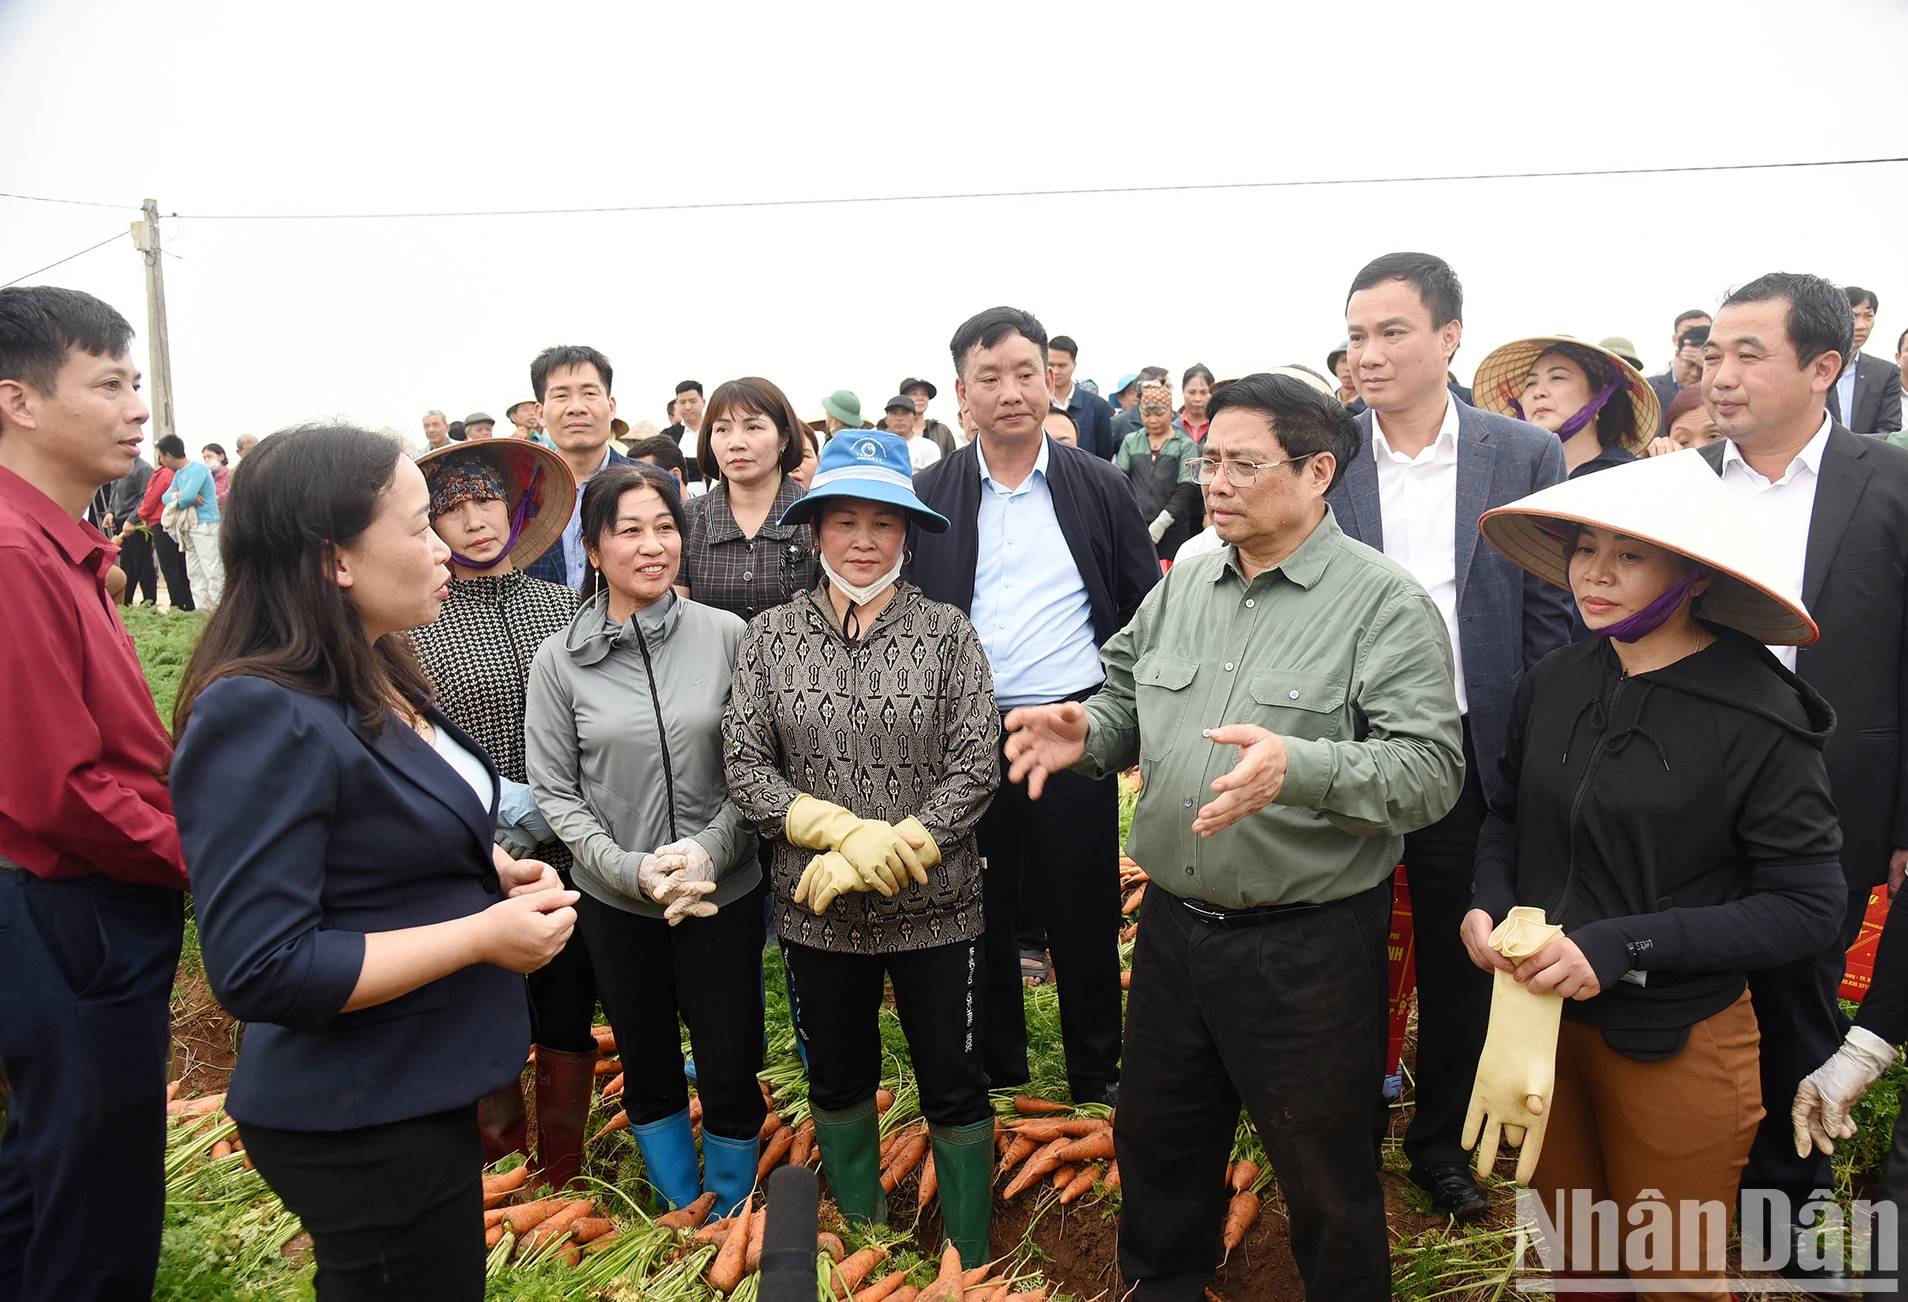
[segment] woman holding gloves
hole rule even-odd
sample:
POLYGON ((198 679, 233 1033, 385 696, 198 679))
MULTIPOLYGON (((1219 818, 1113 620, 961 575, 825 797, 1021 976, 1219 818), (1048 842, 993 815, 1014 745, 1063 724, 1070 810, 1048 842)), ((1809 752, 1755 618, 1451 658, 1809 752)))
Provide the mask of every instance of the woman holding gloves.
POLYGON ((527 770, 537 806, 573 855, 579 925, 625 1066, 624 1107, 653 1185, 674 1207, 688 1206, 708 1187, 722 1216, 742 1201, 755 1183, 758 1133, 767 1111, 759 1087, 763 1030, 760 977, 765 892, 753 834, 725 792, 720 731, 743 621, 676 594, 685 523, 675 479, 649 465, 611 465, 591 478, 582 499, 581 530, 590 567, 581 606, 565 632, 544 642, 531 668, 525 727, 527 770), (700 1166, 692 1131, 677 1017, 686 1023, 698 1062, 703 1132, 700 1166))
MULTIPOLYGON (((524 758, 525 689, 532 659, 544 639, 568 625, 577 601, 569 588, 530 577, 524 570, 558 540, 574 506, 575 486, 567 465, 549 449, 517 440, 452 444, 416 458, 431 492, 431 527, 450 551, 451 581, 437 621, 409 633, 412 645, 437 690, 437 706, 484 748, 501 773, 494 840, 510 854, 549 863, 567 883, 572 857, 541 816, 527 782, 524 758)), ((574 932, 560 955, 528 980, 536 1018, 536 1171, 554 1188, 564 1187, 579 1172, 598 1050, 590 1029, 596 1006, 595 984, 583 936, 574 932)), ((487 1161, 513 1151, 529 1152, 525 1101, 520 1080, 479 1104, 487 1161)))
POLYGON ((1479 835, 1472 906, 1461 929, 1474 963, 1562 1001, 1549 1106, 1524 1109, 1524 1090, 1500 1084, 1544 1081, 1553 1055, 1537 1036, 1499 1037, 1496 1006, 1471 1112, 1529 1130, 1522 1143, 1540 1146, 1531 1185, 1562 1235, 1590 1229, 1582 1198, 1613 1199, 1624 1225, 1638 1225, 1647 1205, 1675 1223, 1661 1243, 1684 1245, 1638 1260, 1639 1235, 1567 1245, 1572 1267, 1615 1258, 1647 1297, 1658 1282, 1681 1295, 1727 1299, 1725 1256, 1729 1211, 1762 1114, 1757 1022, 1746 988, 1746 972, 1795 960, 1832 943, 1845 901, 1840 832, 1821 749, 1835 716, 1821 696, 1782 665, 1764 644, 1808 644, 1818 635, 1796 591, 1717 476, 1700 459, 1668 456, 1627 464, 1552 487, 1482 517, 1483 536, 1523 568, 1571 592, 1592 636, 1546 656, 1518 686, 1500 765, 1503 781, 1479 835), (1532 945, 1513 962, 1490 939, 1515 906, 1540 911, 1532 945))
POLYGON ((846 1218, 885 1223, 875 1096, 882 1068, 878 1017, 886 980, 891 982, 929 1126, 946 1230, 969 1268, 987 1260, 994 1124, 978 1037, 982 867, 973 832, 997 785, 1000 720, 985 652, 965 616, 899 580, 909 524, 937 533, 949 526, 913 494, 907 443, 883 431, 846 431, 827 445, 808 495, 786 509, 782 523, 811 523, 828 582, 752 620, 736 661, 734 691, 722 728, 730 794, 762 835, 773 838, 774 911, 800 1038, 807 1052, 811 1107, 828 1186, 846 1218))

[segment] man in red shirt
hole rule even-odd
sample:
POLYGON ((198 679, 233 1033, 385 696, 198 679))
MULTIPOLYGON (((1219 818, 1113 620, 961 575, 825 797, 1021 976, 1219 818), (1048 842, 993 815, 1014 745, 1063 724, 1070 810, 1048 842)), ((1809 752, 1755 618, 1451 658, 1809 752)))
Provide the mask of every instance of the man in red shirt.
POLYGON ((104 580, 117 549, 81 516, 99 486, 125 475, 136 459, 148 415, 129 350, 132 327, 113 308, 83 292, 39 287, 0 289, 0 591, 7 592, 8 624, 0 654, 0 928, 0 1055, 12 1088, 0 1154, 0 1298, 38 1302, 149 1297, 157 1266, 164 1197, 165 1085, 169 1047, 168 1002, 181 944, 186 878, 166 780, 172 748, 104 580), (92 1233, 101 1207, 114 1208, 114 1233, 92 1233))

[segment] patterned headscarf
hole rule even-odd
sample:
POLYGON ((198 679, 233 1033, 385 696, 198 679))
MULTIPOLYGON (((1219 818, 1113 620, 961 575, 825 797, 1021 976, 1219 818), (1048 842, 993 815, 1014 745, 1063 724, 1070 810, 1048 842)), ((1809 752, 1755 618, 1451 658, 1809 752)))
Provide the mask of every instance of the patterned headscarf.
POLYGON ((447 458, 428 468, 431 493, 430 513, 433 519, 448 513, 467 501, 506 501, 502 472, 490 458, 482 453, 473 452, 447 458))
POLYGON ((1140 406, 1143 413, 1148 409, 1168 412, 1172 411, 1172 391, 1170 383, 1147 383, 1141 386, 1140 406))

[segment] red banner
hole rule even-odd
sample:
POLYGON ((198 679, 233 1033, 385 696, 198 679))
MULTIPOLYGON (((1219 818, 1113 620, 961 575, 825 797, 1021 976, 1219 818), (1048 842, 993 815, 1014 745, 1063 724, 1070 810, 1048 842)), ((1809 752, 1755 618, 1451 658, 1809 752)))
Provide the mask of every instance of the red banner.
POLYGON ((1394 875, 1394 900, 1388 941, 1390 1034, 1387 1060, 1387 1074, 1396 1074, 1399 1068, 1415 984, 1415 953, 1412 911, 1405 869, 1401 864, 1394 875))
POLYGON ((1889 906, 1886 887, 1873 890, 1857 939, 1848 951, 1846 970, 1839 990, 1843 999, 1859 1002, 1863 999, 1870 985, 1879 938, 1888 913, 1889 906))

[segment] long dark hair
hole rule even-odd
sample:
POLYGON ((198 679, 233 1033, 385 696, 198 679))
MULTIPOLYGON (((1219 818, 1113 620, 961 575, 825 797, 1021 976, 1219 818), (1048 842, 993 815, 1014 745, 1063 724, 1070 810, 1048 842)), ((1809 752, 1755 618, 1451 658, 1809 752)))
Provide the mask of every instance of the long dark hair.
MULTIPOLYGON (((1535 370, 1544 356, 1559 355, 1574 363, 1585 375, 1590 396, 1594 398, 1607 385, 1625 380, 1622 370, 1601 352, 1589 347, 1557 342, 1545 348, 1545 352, 1532 362, 1531 369, 1535 370)), ((1620 390, 1595 415, 1599 445, 1605 448, 1626 446, 1637 438, 1635 409, 1627 392, 1620 390)))
POLYGON ((195 697, 218 679, 234 676, 255 676, 304 693, 347 702, 358 711, 365 727, 376 734, 399 702, 420 710, 431 701, 432 686, 400 633, 369 643, 356 609, 332 577, 336 550, 352 546, 372 523, 403 451, 398 440, 353 426, 314 424, 282 431, 262 441, 246 461, 245 475, 235 477, 219 534, 227 587, 183 675, 174 713, 174 735, 183 735, 195 697))
MULTIPOLYGON (((580 535, 586 546, 601 549, 604 535, 614 528, 621 496, 630 489, 651 488, 658 493, 674 520, 679 534, 686 541, 688 530, 677 482, 674 476, 644 461, 609 465, 591 477, 583 490, 580 517, 580 535)), ((586 602, 608 586, 599 568, 589 564, 580 599, 586 602)))

